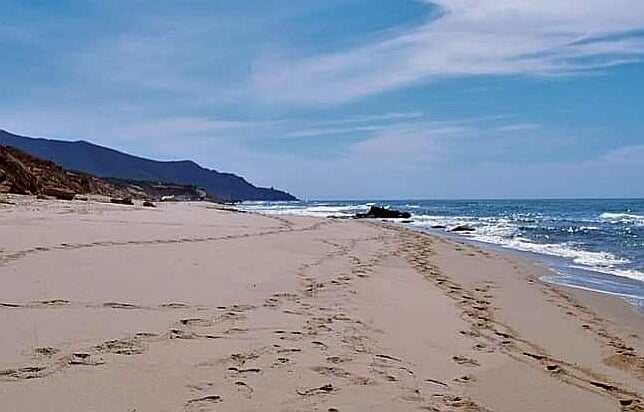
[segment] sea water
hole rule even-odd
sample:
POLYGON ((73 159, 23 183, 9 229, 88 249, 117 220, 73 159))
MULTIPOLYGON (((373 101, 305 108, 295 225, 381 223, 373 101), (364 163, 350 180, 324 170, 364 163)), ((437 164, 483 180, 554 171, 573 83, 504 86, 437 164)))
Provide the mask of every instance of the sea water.
POLYGON ((347 217, 366 212, 372 204, 410 212, 413 218, 398 223, 412 229, 456 237, 469 241, 530 255, 552 270, 542 280, 563 285, 618 295, 644 311, 644 199, 613 199, 585 200, 431 200, 252 202, 242 203, 242 209, 273 214, 295 214, 326 217, 332 216, 347 217), (475 230, 469 232, 451 232, 450 228, 465 225, 475 230))

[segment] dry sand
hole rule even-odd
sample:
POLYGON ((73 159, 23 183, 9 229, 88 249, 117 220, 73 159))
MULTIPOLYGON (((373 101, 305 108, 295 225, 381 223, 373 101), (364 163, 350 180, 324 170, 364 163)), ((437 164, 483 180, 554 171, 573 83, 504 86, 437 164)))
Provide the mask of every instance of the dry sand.
POLYGON ((0 204, 0 411, 406 411, 641 411, 644 407, 644 363, 641 337, 644 320, 619 300, 542 284, 537 278, 546 272, 534 263, 380 224, 346 220, 264 216, 219 210, 205 204, 165 204, 156 209, 83 202, 40 201, 17 197, 14 205, 0 204))

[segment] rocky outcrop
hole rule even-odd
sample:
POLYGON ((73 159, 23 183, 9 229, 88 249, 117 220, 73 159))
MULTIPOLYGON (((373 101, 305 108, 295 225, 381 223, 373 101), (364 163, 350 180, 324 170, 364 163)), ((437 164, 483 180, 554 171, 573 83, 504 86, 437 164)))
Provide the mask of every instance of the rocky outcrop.
POLYGON ((27 194, 36 195, 42 198, 53 198, 67 200, 72 200, 76 194, 82 193, 112 196, 124 196, 127 192, 105 181, 90 175, 68 171, 49 161, 37 158, 12 147, 0 146, 0 192, 20 194, 27 194))
POLYGON ((71 200, 75 198, 87 200, 87 196, 76 195, 100 195, 111 198, 112 203, 133 204, 131 199, 148 200, 159 200, 165 195, 171 195, 173 199, 180 201, 212 200, 203 189, 194 186, 153 182, 146 182, 116 179, 105 179, 79 172, 69 171, 50 161, 38 158, 15 148, 0 145, 0 193, 11 193, 27 195, 36 195, 40 198, 54 198, 64 200, 71 200))
POLYGON ((407 212, 401 212, 397 210, 386 209, 386 208, 375 206, 371 206, 368 212, 364 214, 356 214, 355 218, 400 218, 409 219, 411 216, 411 214, 407 212))
POLYGON ((0 192, 23 194, 38 194, 38 179, 22 161, 17 157, 13 151, 8 148, 0 146, 0 192))
POLYGON ((43 195, 56 198, 62 200, 73 200, 76 194, 75 191, 58 187, 44 187, 41 191, 43 195))

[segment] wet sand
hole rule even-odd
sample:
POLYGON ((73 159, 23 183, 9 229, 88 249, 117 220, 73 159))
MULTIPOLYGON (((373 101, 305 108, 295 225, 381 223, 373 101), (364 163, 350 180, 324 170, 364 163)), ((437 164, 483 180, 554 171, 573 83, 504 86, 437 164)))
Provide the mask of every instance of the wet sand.
POLYGON ((15 196, 13 205, 0 205, 0 410, 15 411, 433 411, 642 411, 644 407, 643 317, 617 299, 543 284, 538 279, 546 270, 528 261, 374 222, 258 215, 221 210, 208 204, 163 204, 154 209, 87 202, 55 202, 15 196))

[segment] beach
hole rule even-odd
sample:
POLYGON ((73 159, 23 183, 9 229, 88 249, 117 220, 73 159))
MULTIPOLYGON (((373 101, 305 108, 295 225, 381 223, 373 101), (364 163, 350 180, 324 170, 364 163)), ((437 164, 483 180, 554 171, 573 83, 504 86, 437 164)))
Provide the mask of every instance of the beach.
POLYGON ((416 233, 385 222, 247 213, 205 202, 158 204, 157 208, 106 204, 93 201, 55 201, 13 196, 0 209, 0 411, 418 411, 644 411, 643 316, 618 298, 546 284, 538 279, 549 272, 535 262, 443 238, 416 233))

